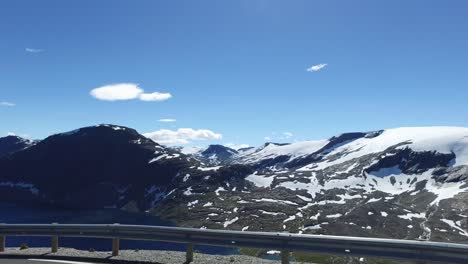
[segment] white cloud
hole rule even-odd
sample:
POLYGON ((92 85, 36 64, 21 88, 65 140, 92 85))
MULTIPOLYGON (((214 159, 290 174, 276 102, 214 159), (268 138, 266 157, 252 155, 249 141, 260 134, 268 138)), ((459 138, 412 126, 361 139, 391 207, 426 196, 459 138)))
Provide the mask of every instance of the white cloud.
POLYGON ((40 53, 45 51, 43 49, 31 48, 25 48, 25 51, 29 53, 40 53))
POLYGON ((139 99, 143 101, 163 101, 171 98, 173 96, 169 93, 163 93, 156 92, 152 93, 144 93, 140 94, 139 99))
POLYGON ((15 106, 16 104, 15 103, 7 102, 0 102, 0 106, 11 107, 15 106))
POLYGON ((161 93, 157 92, 151 93, 144 93, 144 90, 134 83, 117 83, 103 86, 95 88, 90 91, 91 96, 95 98, 100 100, 111 101, 124 100, 139 99, 143 101, 163 101, 168 99, 173 96, 169 93, 161 93))
POLYGON ((328 65, 326 64, 317 64, 319 65, 314 65, 308 68, 307 71, 310 72, 316 72, 322 69, 328 65))
POLYGON ((168 118, 162 118, 164 119, 160 119, 157 121, 162 122, 176 122, 176 119, 168 118))
POLYGON ((162 129, 157 131, 146 133, 143 135, 160 144, 169 145, 181 145, 190 143, 191 141, 208 140, 217 140, 222 139, 222 135, 206 129, 200 129, 196 130, 191 128, 179 128, 178 130, 174 130, 162 129))
POLYGON ((266 136, 265 135, 264 140, 268 142, 274 141, 273 142, 277 141, 288 140, 294 137, 294 134, 291 132, 286 131, 286 132, 279 133, 275 132, 271 132, 272 136, 266 136))
POLYGON ((140 88, 139 88, 137 84, 129 83, 121 83, 117 84, 113 84, 107 85, 100 87, 91 90, 90 94, 97 99, 102 100, 110 101, 121 100, 126 100, 135 99, 139 97, 144 91, 140 88))
POLYGON ((16 136, 16 134, 12 132, 8 132, 7 135, 8 136, 16 136))
POLYGON ((285 139, 289 139, 289 138, 293 137, 293 133, 289 132, 283 132, 283 135, 285 139))
POLYGON ((247 148, 251 146, 247 144, 237 144, 231 143, 227 143, 223 145, 232 149, 237 150, 244 148, 247 148))

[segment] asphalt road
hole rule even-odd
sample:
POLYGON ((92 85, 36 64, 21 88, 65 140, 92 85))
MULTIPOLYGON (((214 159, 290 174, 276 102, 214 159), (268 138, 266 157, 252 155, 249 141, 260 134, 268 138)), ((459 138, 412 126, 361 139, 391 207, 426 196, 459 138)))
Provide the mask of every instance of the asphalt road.
POLYGON ((3 264, 53 264, 94 264, 96 263, 89 262, 69 261, 65 260, 45 259, 0 259, 0 263, 3 264))

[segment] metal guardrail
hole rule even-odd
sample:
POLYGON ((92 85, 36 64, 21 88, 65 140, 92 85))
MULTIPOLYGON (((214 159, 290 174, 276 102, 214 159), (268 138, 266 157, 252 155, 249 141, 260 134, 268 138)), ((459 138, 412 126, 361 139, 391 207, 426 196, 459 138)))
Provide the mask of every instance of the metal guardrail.
POLYGON ((0 251, 5 251, 5 236, 51 236, 51 251, 56 252, 58 248, 59 237, 87 237, 112 239, 112 254, 115 256, 119 254, 119 239, 140 240, 150 240, 183 243, 187 244, 186 263, 193 261, 193 244, 229 247, 241 247, 280 250, 282 263, 289 263, 290 252, 297 251, 333 255, 360 257, 374 257, 417 261, 447 263, 468 263, 468 244, 462 244, 435 242, 372 238, 337 236, 262 232, 251 232, 170 227, 109 224, 93 224, 89 225, 73 224, 0 224, 0 251))

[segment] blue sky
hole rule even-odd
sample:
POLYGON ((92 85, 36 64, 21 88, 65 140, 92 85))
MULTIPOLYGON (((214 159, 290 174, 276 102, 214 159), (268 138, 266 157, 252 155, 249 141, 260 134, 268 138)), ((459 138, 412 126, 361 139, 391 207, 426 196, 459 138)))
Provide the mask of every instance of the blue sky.
POLYGON ((177 128, 189 128, 188 144, 228 143, 258 145, 265 141, 288 141, 326 138, 342 132, 363 131, 402 126, 431 126, 435 125, 468 126, 468 2, 464 1, 279 1, 275 0, 205 1, 28 1, 17 0, 0 2, 0 136, 10 132, 42 139, 49 134, 101 123, 112 123, 132 127, 143 133, 164 130, 157 135, 178 138, 177 128), (137 84, 146 93, 158 92, 172 96, 159 101, 142 101, 138 93, 134 99, 112 101, 100 100, 89 94, 94 88, 121 83, 137 84), (307 71, 311 66, 325 64, 319 71, 307 71), (176 122, 158 122, 168 118, 176 122))

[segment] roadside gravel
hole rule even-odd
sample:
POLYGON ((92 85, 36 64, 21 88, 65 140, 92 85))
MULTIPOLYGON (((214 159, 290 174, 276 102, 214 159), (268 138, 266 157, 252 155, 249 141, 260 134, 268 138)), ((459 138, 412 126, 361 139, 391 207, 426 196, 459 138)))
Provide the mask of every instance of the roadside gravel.
MULTIPOLYGON (((173 251, 143 250, 121 250, 118 257, 112 257, 110 252, 104 252, 100 251, 92 252, 67 248, 60 248, 57 253, 51 253, 49 248, 32 248, 21 250, 17 248, 7 248, 4 252, 0 252, 0 256, 17 256, 49 258, 77 259, 81 261, 112 263, 149 263, 172 264, 181 264, 185 262, 185 252, 173 251)), ((193 264, 215 264, 234 263, 257 264, 262 264, 279 263, 281 262, 261 259, 254 257, 239 255, 224 256, 222 255, 214 255, 195 253, 193 264)))

